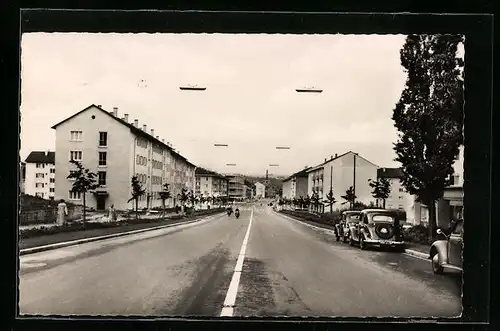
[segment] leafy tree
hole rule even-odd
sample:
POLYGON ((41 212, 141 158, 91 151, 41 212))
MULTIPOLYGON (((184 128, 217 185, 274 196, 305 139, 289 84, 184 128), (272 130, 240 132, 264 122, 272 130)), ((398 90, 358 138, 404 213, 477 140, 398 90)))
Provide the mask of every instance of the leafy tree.
POLYGON ((188 188, 182 188, 181 192, 182 193, 178 194, 178 197, 181 202, 181 210, 182 214, 184 212, 184 208, 186 203, 190 198, 190 192, 186 189, 188 188))
POLYGON ((353 208, 357 198, 354 192, 354 189, 352 185, 346 192, 345 195, 341 196, 342 199, 346 200, 343 204, 349 203, 351 209, 353 208))
POLYGON ((333 192, 332 187, 329 192, 326 196, 326 200, 324 201, 330 208, 330 213, 333 213, 333 204, 337 203, 336 202, 336 200, 333 194, 333 192))
POLYGON ((303 204, 305 208, 309 208, 309 207, 311 203, 311 199, 307 194, 304 198, 303 196, 303 204))
POLYGON ((143 188, 138 179, 136 175, 131 178, 132 196, 127 202, 129 202, 133 200, 135 201, 135 208, 136 220, 138 217, 138 202, 139 198, 145 194, 146 190, 143 188))
POLYGON ((82 214, 83 221, 83 225, 85 228, 86 216, 86 193, 99 187, 99 185, 97 182, 97 174, 84 167, 81 162, 73 160, 69 162, 75 166, 76 166, 77 170, 71 172, 67 177, 69 179, 74 179, 71 191, 74 192, 78 192, 82 194, 83 204, 83 216, 82 214))
POLYGON ((378 180, 374 180, 370 179, 368 180, 370 188, 371 186, 372 188, 372 195, 376 200, 377 198, 377 207, 378 205, 378 201, 381 200, 383 205, 382 206, 385 210, 386 200, 389 196, 391 191, 391 186, 390 181, 386 178, 381 178, 378 180))
POLYGON ((164 213, 165 213, 165 210, 166 206, 165 201, 171 198, 171 193, 169 189, 169 184, 167 183, 166 182, 163 186, 162 191, 159 192, 160 197, 162 201, 162 205, 164 213))
POLYGON ((441 198, 445 187, 451 184, 452 166, 463 142, 463 107, 464 99, 463 76, 463 59, 456 57, 459 44, 463 43, 463 37, 455 35, 409 35, 400 53, 401 63, 407 74, 406 85, 394 110, 392 119, 398 131, 398 139, 394 146, 397 157, 394 159, 402 164, 402 183, 407 192, 414 195, 429 208, 429 229, 432 239, 436 234, 436 217, 435 202, 441 198))
POLYGON ((316 211, 318 211, 319 207, 320 203, 321 204, 320 200, 319 193, 317 190, 313 190, 310 200, 312 205, 313 205, 316 211))

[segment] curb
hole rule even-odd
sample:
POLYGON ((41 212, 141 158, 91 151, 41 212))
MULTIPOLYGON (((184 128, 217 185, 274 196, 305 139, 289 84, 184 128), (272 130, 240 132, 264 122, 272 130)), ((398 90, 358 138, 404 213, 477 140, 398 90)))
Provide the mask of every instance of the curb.
MULTIPOLYGON (((276 212, 279 215, 285 218, 287 218, 291 220, 296 221, 313 228, 320 229, 326 232, 331 233, 335 233, 333 230, 317 226, 310 224, 305 221, 302 221, 294 218, 282 213, 276 212)), ((405 253, 409 255, 427 260, 429 256, 428 254, 414 250, 410 249, 405 249, 404 252, 405 253)))
POLYGON ((19 251, 19 255, 26 255, 45 251, 77 245, 85 243, 120 237, 139 233, 156 230, 177 226, 187 224, 198 222, 203 220, 207 220, 210 216, 185 222, 181 222, 149 228, 117 233, 113 234, 95 237, 87 238, 80 239, 71 241, 58 243, 35 247, 23 249, 19 251))

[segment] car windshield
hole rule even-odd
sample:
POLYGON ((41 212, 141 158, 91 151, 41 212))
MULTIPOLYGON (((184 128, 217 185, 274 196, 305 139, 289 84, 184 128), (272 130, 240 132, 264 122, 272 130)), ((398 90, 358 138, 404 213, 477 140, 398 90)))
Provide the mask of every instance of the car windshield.
POLYGON ((394 221, 394 217, 393 216, 385 215, 373 215, 371 221, 374 222, 388 222, 392 223, 394 221))

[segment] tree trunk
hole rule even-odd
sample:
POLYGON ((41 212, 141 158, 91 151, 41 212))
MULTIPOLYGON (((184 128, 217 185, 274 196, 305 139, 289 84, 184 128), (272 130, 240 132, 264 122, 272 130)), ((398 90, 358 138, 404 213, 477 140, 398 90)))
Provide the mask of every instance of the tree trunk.
POLYGON ((384 199, 382 200, 383 204, 383 209, 387 208, 386 207, 386 199, 384 199))
POLYGON ((86 221, 86 202, 85 195, 86 195, 84 191, 83 193, 83 226, 85 229, 86 221))
POLYGON ((138 199, 136 196, 135 201, 135 207, 136 213, 135 211, 136 219, 138 219, 138 199))
POLYGON ((330 213, 333 213, 333 204, 330 204, 330 213))
POLYGON ((165 199, 162 199, 162 204, 163 212, 163 216, 165 216, 166 211, 165 210, 166 208, 165 203, 165 199))
POLYGON ((436 209, 435 202, 433 201, 426 201, 429 213, 429 228, 430 234, 429 232, 429 237, 433 242, 436 237, 436 230, 437 226, 436 217, 436 209))

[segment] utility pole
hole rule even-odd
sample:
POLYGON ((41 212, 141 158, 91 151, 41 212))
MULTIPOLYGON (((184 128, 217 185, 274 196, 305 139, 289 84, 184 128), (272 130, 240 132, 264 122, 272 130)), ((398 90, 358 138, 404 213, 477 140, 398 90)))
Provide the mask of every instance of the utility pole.
MULTIPOLYGON (((354 158, 353 175, 353 194, 355 197, 356 191, 356 153, 354 153, 354 158)), ((355 207, 354 206, 355 198, 352 202, 352 204, 351 208, 355 207)))

